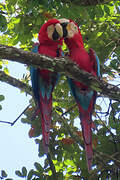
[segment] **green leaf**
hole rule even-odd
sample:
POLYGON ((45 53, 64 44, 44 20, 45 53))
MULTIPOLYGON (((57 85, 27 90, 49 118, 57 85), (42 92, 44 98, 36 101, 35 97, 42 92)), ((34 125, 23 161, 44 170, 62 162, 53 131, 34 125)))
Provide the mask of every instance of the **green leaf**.
POLYGON ((22 173, 25 178, 27 175, 27 171, 26 167, 22 167, 22 173))
POLYGON ((109 16, 110 14, 110 10, 108 6, 106 5, 104 5, 104 10, 109 16))
POLYGON ((4 70, 5 73, 8 74, 9 74, 9 71, 7 67, 5 67, 4 70))
POLYGON ((95 10, 96 12, 96 16, 99 17, 103 17, 104 16, 104 12, 101 6, 99 5, 100 6, 96 6, 95 10))
POLYGON ((91 19, 94 19, 95 17, 95 12, 94 8, 89 7, 88 9, 88 13, 91 19))
POLYGON ((0 104, 0 110, 2 110, 2 106, 0 104))
POLYGON ((0 14, 0 31, 3 32, 7 29, 7 21, 5 17, 6 16, 4 16, 0 14))
POLYGON ((34 165, 36 169, 40 172, 43 172, 45 170, 43 168, 39 163, 35 162, 34 165))
POLYGON ((7 173, 3 170, 1 172, 1 176, 3 177, 7 177, 7 173))
POLYGON ((5 98, 3 95, 0 95, 0 101, 3 101, 5 98))
POLYGON ((24 177, 22 173, 18 170, 17 171, 16 169, 15 174, 20 177, 24 177))
POLYGON ((31 169, 28 174, 27 179, 27 180, 31 180, 34 174, 34 170, 32 169, 31 169))

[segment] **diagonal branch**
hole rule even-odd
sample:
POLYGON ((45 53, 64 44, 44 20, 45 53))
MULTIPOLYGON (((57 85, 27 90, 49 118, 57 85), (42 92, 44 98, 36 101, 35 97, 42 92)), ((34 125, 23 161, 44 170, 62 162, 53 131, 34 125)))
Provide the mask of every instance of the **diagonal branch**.
POLYGON ((5 59, 21 63, 34 66, 37 67, 49 69, 54 71, 62 73, 67 76, 72 78, 85 84, 89 87, 96 91, 101 93, 101 92, 106 96, 117 101, 120 101, 120 88, 117 87, 117 86, 109 84, 102 80, 100 80, 89 73, 82 70, 75 64, 67 58, 53 58, 55 59, 42 55, 25 51, 10 46, 0 45, 0 57, 3 59, 5 59))
POLYGON ((13 77, 6 74, 5 72, 1 71, 0 72, 0 81, 5 82, 15 87, 17 87, 22 90, 31 95, 32 94, 32 90, 31 86, 30 86, 25 83, 24 83, 21 81, 13 77))

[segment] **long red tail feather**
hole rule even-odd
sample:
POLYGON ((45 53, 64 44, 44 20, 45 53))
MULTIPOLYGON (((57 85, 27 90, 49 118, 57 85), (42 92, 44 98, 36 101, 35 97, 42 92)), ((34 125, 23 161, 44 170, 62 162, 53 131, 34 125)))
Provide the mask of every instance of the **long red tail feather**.
POLYGON ((52 107, 52 94, 48 100, 46 96, 45 96, 43 100, 42 95, 40 99, 41 99, 40 105, 41 115, 42 128, 43 140, 43 147, 46 154, 48 153, 49 142, 50 130, 51 121, 52 107))
POLYGON ((91 118, 89 113, 83 116, 80 115, 81 122, 82 128, 82 130, 84 142, 85 147, 86 157, 88 168, 89 172, 91 170, 93 157, 92 141, 92 132, 91 127, 92 129, 92 123, 91 118))

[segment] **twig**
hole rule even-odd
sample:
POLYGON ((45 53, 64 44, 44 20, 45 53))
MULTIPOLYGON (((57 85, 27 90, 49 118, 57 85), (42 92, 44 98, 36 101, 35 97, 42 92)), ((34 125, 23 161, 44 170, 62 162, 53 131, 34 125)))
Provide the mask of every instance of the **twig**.
POLYGON ((3 123, 10 124, 12 127, 18 120, 25 112, 30 106, 32 104, 29 104, 19 116, 12 122, 4 121, 0 121, 0 123, 3 123))
POLYGON ((95 151, 97 155, 99 154, 101 158, 105 158, 103 159, 107 158, 109 160, 114 160, 112 161, 117 162, 115 163, 119 165, 116 165, 120 167, 120 161, 117 159, 104 153, 100 152, 96 150, 95 151))
POLYGON ((32 104, 29 104, 24 110, 16 119, 16 120, 12 122, 14 123, 11 123, 11 126, 13 126, 17 121, 26 111, 30 106, 32 104))
POLYGON ((1 121, 0 119, 0 123, 4 123, 12 125, 11 124, 13 123, 6 121, 1 121))
POLYGON ((109 54, 107 58, 106 57, 107 60, 106 61, 109 59, 117 47, 116 45, 115 45, 112 50, 109 54))
POLYGON ((115 136, 111 131, 101 119, 99 115, 97 114, 96 114, 104 127, 106 128, 113 138, 113 140, 115 136))
POLYGON ((112 137, 113 139, 114 146, 115 152, 119 152, 118 151, 116 140, 116 137, 106 125, 101 119, 97 113, 97 117, 98 116, 100 121, 101 121, 103 125, 108 131, 112 137))
POLYGON ((69 126, 65 118, 66 117, 64 117, 60 115, 56 112, 60 119, 61 123, 63 123, 65 127, 66 127, 70 135, 76 142, 76 143, 82 147, 85 146, 81 144, 80 137, 76 134, 78 133, 74 133, 76 132, 71 128, 73 127, 69 126))
POLYGON ((61 117, 63 117, 65 115, 77 106, 77 104, 74 104, 73 106, 68 109, 68 110, 63 113, 62 113, 61 117))
POLYGON ((105 116, 108 116, 109 114, 110 109, 112 102, 111 98, 110 101, 108 109, 106 112, 100 112, 96 111, 96 113, 105 114, 105 116))
POLYGON ((54 180, 58 180, 57 177, 56 170, 51 157, 50 153, 48 153, 47 156, 49 162, 50 168, 51 169, 54 180))

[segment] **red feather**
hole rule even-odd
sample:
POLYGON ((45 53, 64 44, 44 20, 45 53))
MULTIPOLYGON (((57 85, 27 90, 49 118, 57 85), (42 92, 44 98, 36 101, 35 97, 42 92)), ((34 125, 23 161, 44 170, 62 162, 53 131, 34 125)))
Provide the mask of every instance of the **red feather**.
MULTIPOLYGON (((52 72, 46 69, 42 69, 38 68, 37 70, 37 74, 38 76, 36 82, 37 80, 37 83, 35 87, 35 91, 33 92, 37 93, 36 98, 37 96, 38 109, 35 114, 35 115, 39 115, 37 114, 40 113, 42 130, 43 140, 43 145, 45 153, 48 153, 49 140, 50 132, 51 119, 52 111, 52 92, 56 83, 58 78, 58 74, 54 72, 52 72)), ((47 31, 47 27, 50 25, 54 25, 60 22, 56 19, 51 19, 53 20, 48 20, 41 28, 39 32, 39 38, 38 36, 39 41, 39 45, 40 43, 38 50, 39 54, 41 54, 52 57, 57 57, 57 52, 59 49, 59 54, 61 54, 62 39, 61 39, 54 41, 48 37, 47 31)))
POLYGON ((41 115, 41 122, 42 128, 43 138, 43 142, 44 150, 47 154, 48 152, 49 141, 50 131, 51 120, 52 110, 52 93, 50 97, 49 99, 49 101, 45 95, 44 100, 40 94, 41 103, 40 107, 41 115))
MULTIPOLYGON (((92 164, 93 155, 92 144, 92 131, 91 129, 93 125, 92 122, 92 113, 93 111, 96 98, 96 93, 94 90, 92 95, 89 94, 89 93, 93 91, 88 90, 88 87, 82 83, 76 81, 69 78, 69 84, 71 88, 73 94, 78 105, 80 116, 81 121, 82 131, 84 142, 86 154, 86 157, 88 166, 88 170, 91 170, 92 164), (88 96, 90 95, 90 101, 87 101, 87 96, 88 96)), ((76 23, 74 21, 70 20, 70 22, 72 22, 77 26, 78 32, 73 35, 73 37, 65 39, 65 42, 69 49, 69 55, 70 59, 74 62, 82 69, 87 72, 91 73, 95 76, 97 76, 97 65, 95 57, 94 52, 91 48, 89 54, 84 48, 82 37, 80 30, 76 23)))

